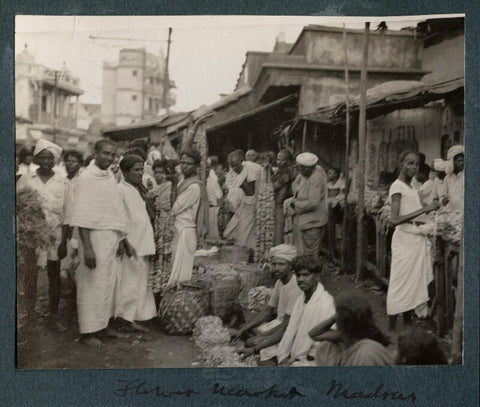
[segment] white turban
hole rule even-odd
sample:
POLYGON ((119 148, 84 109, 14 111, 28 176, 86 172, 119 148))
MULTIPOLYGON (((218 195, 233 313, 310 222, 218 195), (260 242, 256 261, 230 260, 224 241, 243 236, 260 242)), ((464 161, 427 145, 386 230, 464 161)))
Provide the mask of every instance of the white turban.
POLYGON ((295 246, 287 244, 280 244, 270 249, 270 257, 277 257, 286 260, 291 263, 293 260, 297 255, 297 251, 295 246))
POLYGON ((453 159, 456 156, 460 154, 464 154, 464 146, 462 145, 453 145, 448 151, 447 156, 447 160, 453 159))
POLYGON ((311 167, 315 166, 317 163, 319 159, 318 158, 315 154, 307 152, 298 155, 296 159, 297 164, 304 166, 311 167))
POLYGON ((433 166, 434 170, 436 171, 445 172, 448 164, 448 162, 443 160, 443 159, 438 158, 440 159, 434 159, 433 166))
POLYGON ((152 166, 155 160, 159 160, 162 158, 162 154, 157 150, 153 150, 148 154, 147 163, 148 165, 152 166))
POLYGON ((56 144, 53 143, 47 140, 41 139, 37 141, 34 151, 33 155, 35 156, 37 155, 44 150, 48 150, 49 151, 53 154, 55 161, 57 161, 61 155, 62 151, 62 148, 56 144))
POLYGON ((454 145, 448 150, 447 157, 447 162, 446 171, 447 175, 453 173, 454 169, 454 157, 460 154, 464 154, 464 146, 462 145, 454 145))

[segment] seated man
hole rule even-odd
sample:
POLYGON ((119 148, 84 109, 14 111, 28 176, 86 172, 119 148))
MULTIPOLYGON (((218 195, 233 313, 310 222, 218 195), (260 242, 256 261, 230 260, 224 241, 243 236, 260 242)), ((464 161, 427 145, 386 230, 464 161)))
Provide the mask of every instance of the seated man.
POLYGON ((322 265, 311 255, 298 256, 294 261, 293 266, 296 277, 298 286, 303 292, 301 296, 297 298, 286 330, 277 348, 272 350, 266 349, 261 352, 261 356, 269 350, 269 355, 276 356, 278 365, 305 366, 315 365, 314 359, 316 346, 313 340, 309 335, 309 331, 319 324, 331 318, 335 313, 334 299, 325 289, 319 280, 322 268, 322 265))
POLYGON ((292 263, 296 255, 296 248, 290 245, 282 244, 274 247, 270 250, 271 262, 274 275, 277 280, 270 300, 266 308, 250 321, 240 328, 233 339, 238 338, 244 334, 253 331, 254 335, 245 341, 246 348, 240 352, 247 356, 276 344, 280 341, 287 327, 292 309, 296 300, 302 293, 297 285, 295 276, 292 270, 292 263))

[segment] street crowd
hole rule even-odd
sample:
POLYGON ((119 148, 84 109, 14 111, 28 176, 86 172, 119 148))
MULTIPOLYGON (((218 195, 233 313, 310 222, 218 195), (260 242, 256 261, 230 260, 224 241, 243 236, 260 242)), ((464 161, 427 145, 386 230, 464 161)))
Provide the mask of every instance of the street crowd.
POLYGON ((182 151, 177 160, 168 159, 145 142, 134 143, 119 156, 116 144, 106 138, 96 143, 93 155, 85 159, 79 151, 63 149, 50 141, 39 140, 33 151, 23 151, 18 169, 17 192, 28 187, 40 193, 45 217, 54 228, 55 241, 47 249, 37 250, 34 261, 25 261, 23 288, 28 325, 35 325, 36 281, 39 268, 46 268, 49 282, 49 325, 61 333, 67 329, 58 318, 62 279, 60 270, 73 264, 78 325, 82 344, 95 348, 104 347, 106 337, 122 338, 131 331, 149 332, 165 291, 191 280, 195 253, 202 241, 225 242, 255 251, 258 240, 256 236, 258 182, 266 177, 273 190, 271 216, 274 221, 271 244, 266 256, 276 280, 271 298, 264 310, 232 331, 232 342, 242 341, 241 353, 245 356, 258 354, 261 361, 272 361, 279 365, 301 366, 419 364, 447 364, 446 359, 434 337, 411 324, 414 314, 421 315, 429 305, 429 285, 433 279, 429 239, 419 231, 441 204, 463 208, 463 146, 452 146, 445 161, 436 159, 432 169, 422 161, 422 155, 415 151, 406 151, 399 156, 398 178, 389 186, 390 222, 395 228, 392 243, 392 257, 386 309, 390 321, 388 333, 382 333, 375 323, 371 306, 366 298, 354 290, 334 297, 322 285, 322 263, 320 249, 328 220, 328 205, 345 192, 345 181, 339 169, 323 169, 316 154, 303 152, 295 156, 287 149, 275 153, 235 150, 226 157, 208 157, 205 183, 198 175, 202 158, 199 152, 190 147, 182 151), (398 315, 404 318, 403 331, 397 328, 398 315), (395 353, 388 345, 395 341, 395 353))

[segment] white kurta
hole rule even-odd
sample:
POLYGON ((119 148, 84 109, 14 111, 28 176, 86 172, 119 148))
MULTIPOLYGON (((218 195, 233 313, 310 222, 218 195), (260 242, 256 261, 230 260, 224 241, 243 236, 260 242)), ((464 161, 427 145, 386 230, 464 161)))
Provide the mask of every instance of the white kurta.
POLYGON ((209 205, 209 223, 208 238, 214 240, 219 240, 220 238, 218 227, 218 201, 223 197, 223 193, 221 188, 218 182, 218 178, 214 170, 211 169, 208 176, 206 184, 206 188, 208 197, 209 205))
POLYGON ((199 184, 192 184, 182 193, 177 198, 173 206, 171 211, 175 218, 174 224, 175 232, 173 242, 173 261, 171 274, 166 287, 171 287, 181 282, 190 281, 192 274, 194 255, 197 246, 196 227, 196 219, 201 196, 201 190, 199 184))
POLYGON ((51 245, 49 249, 39 253, 37 265, 42 267, 46 266, 47 260, 59 261, 57 251, 61 241, 62 233, 62 226, 63 225, 70 193, 70 181, 56 173, 44 184, 36 171, 23 174, 17 182, 17 190, 28 187, 38 192, 42 200, 42 209, 49 224, 54 229, 55 239, 55 243, 51 245))
MULTIPOLYGON (((421 233, 415 225, 410 223, 406 223, 396 226, 391 242, 392 256, 389 284, 387 295, 387 315, 394 315, 415 309, 418 306, 428 301, 428 285, 433 279, 433 275, 431 259, 431 247, 429 239, 421 233)), ((400 210, 399 215, 403 216, 422 208, 418 192, 403 182, 397 179, 390 188, 389 195, 390 200, 393 194, 401 194, 400 210)))
POLYGON ((127 218, 126 229, 127 239, 136 251, 137 258, 123 255, 119 262, 115 294, 115 308, 114 313, 115 317, 120 317, 131 322, 149 320, 156 316, 156 309, 153 291, 148 285, 149 270, 151 266, 148 256, 155 254, 155 245, 153 231, 148 215, 145 202, 136 188, 124 181, 118 185, 123 201, 127 218))

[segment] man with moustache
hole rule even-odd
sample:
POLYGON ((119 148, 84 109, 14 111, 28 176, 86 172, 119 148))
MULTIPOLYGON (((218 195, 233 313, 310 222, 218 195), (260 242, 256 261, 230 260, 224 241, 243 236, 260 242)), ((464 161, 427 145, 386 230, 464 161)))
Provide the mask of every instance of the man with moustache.
POLYGON ((78 319, 81 336, 81 342, 87 346, 97 348, 103 346, 102 335, 112 336, 119 338, 124 336, 109 327, 109 321, 113 314, 115 278, 115 259, 119 244, 126 236, 126 215, 121 196, 114 175, 109 169, 115 158, 116 150, 115 143, 106 139, 102 139, 95 144, 95 157, 80 175, 76 183, 71 206, 65 223, 73 227, 78 227, 82 244, 80 256, 82 261, 76 273, 78 319))

